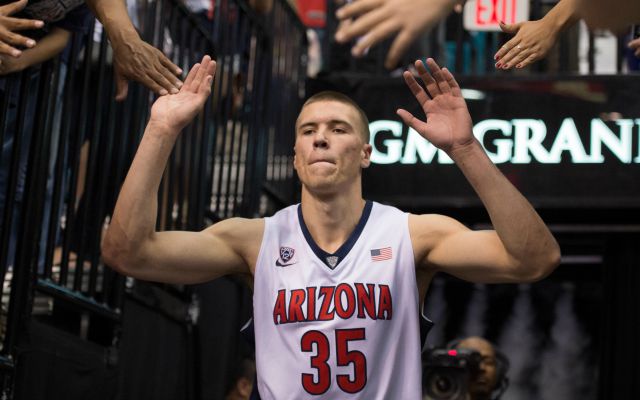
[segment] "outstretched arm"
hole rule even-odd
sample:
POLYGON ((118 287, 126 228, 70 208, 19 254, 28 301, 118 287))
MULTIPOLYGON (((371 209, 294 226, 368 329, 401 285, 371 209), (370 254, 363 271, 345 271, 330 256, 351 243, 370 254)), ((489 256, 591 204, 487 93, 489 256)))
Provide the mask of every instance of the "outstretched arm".
POLYGON ((68 42, 71 35, 70 32, 56 26, 52 31, 38 42, 36 46, 23 51, 19 57, 12 57, 0 54, 0 75, 7 74, 23 70, 29 67, 46 61, 54 57, 64 49, 68 42))
POLYGON ((546 276, 558 265, 560 254, 559 247, 547 227, 527 200, 504 176, 490 160, 481 145, 472 134, 472 122, 459 86, 448 69, 441 69, 432 59, 428 59, 429 72, 421 61, 416 61, 416 67, 426 87, 427 92, 419 85, 411 73, 405 71, 404 79, 426 114, 426 122, 419 120, 402 108, 397 112, 405 122, 437 147, 443 150, 455 161, 486 207, 495 231, 471 231, 456 221, 442 216, 428 215, 411 217, 409 225, 419 264, 450 273, 464 279, 477 282, 531 281, 546 276))
POLYGON ((542 19, 535 21, 527 21, 514 24, 500 23, 500 27, 504 32, 515 35, 498 50, 494 57, 496 61, 495 67, 499 69, 522 68, 545 57, 556 42, 560 33, 578 21, 576 0, 560 0, 542 19))
POLYGON ((356 0, 344 6, 337 11, 336 16, 342 21, 353 19, 353 23, 344 25, 337 31, 335 36, 336 40, 343 43, 359 38, 357 42, 352 49, 352 55, 358 57, 364 55, 365 51, 388 37, 395 35, 395 38, 386 57, 385 67, 389 69, 395 67, 402 56, 414 40, 421 34, 436 24, 453 10, 454 6, 460 0, 356 0))
POLYGON ((194 65, 179 93, 158 98, 152 107, 150 120, 117 201, 111 222, 103 241, 102 252, 106 263, 120 272, 140 279, 173 283, 194 283, 206 281, 227 273, 249 273, 248 261, 250 253, 256 255, 262 233, 262 220, 231 219, 223 221, 201 232, 156 232, 157 204, 157 192, 167 161, 180 132, 202 108, 211 91, 211 83, 217 65, 206 55, 200 64, 194 65))
POLYGON ((159 50, 141 39, 132 23, 123 0, 85 0, 96 16, 104 26, 114 51, 114 70, 116 85, 116 100, 123 100, 127 97, 129 80, 138 81, 159 95, 176 94, 182 83, 176 75, 182 73, 181 69, 174 64, 159 50))

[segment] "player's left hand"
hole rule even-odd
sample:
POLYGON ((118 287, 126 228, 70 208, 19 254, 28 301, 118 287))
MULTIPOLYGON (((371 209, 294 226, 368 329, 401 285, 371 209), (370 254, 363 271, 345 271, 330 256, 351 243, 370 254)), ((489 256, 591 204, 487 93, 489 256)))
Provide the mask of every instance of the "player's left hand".
POLYGON ((415 61, 415 66, 426 87, 426 92, 409 71, 404 71, 403 76, 407 85, 420 104, 426 115, 426 122, 415 117, 409 112, 403 109, 398 109, 397 113, 403 120, 407 124, 438 148, 450 154, 474 142, 474 137, 472 133, 472 121, 459 85, 448 69, 439 67, 433 59, 429 58, 427 62, 429 72, 421 60, 415 61))

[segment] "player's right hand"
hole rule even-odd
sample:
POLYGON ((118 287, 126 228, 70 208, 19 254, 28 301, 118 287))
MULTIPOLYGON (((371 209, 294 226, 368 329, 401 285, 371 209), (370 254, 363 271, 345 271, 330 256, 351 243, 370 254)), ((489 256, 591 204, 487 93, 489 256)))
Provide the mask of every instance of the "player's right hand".
POLYGON ((159 127, 168 129, 172 133, 178 134, 202 109, 211 92, 211 88, 216 69, 216 63, 210 56, 205 55, 200 63, 196 63, 191 69, 183 85, 180 89, 178 93, 165 95, 158 98, 152 106, 149 124, 159 127))

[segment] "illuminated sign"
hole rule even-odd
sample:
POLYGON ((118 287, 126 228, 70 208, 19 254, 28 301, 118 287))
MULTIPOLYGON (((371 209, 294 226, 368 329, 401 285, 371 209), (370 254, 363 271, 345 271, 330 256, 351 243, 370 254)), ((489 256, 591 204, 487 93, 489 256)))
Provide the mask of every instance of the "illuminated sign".
POLYGON ((500 21, 510 24, 529 20, 529 0, 468 0, 465 4, 463 13, 463 21, 465 29, 469 30, 484 31, 500 31, 499 24, 500 21))
MULTIPOLYGON (((591 213, 581 214, 585 209, 640 210, 640 80, 631 75, 554 77, 544 76, 521 77, 501 75, 461 76, 459 81, 473 124, 473 133, 506 178, 538 208, 563 211, 560 215, 587 221, 592 217, 591 213)), ((362 173, 363 193, 370 199, 400 206, 406 209, 430 212, 434 207, 474 209, 481 206, 478 197, 462 172, 443 151, 439 150, 398 118, 395 110, 401 106, 420 119, 426 118, 424 112, 400 78, 356 78, 350 76, 315 83, 323 89, 344 89, 369 116, 372 148, 371 165, 362 173)), ((594 222, 598 214, 593 213, 594 222)))
MULTIPOLYGON (((548 132, 545 122, 540 119, 488 119, 478 122, 473 129, 474 135, 484 147, 491 160, 495 163, 529 164, 533 163, 548 164, 558 164, 563 161, 575 164, 600 164, 605 162, 603 148, 607 150, 607 160, 627 164, 640 164, 640 119, 620 119, 609 125, 599 118, 591 118, 589 135, 580 134, 573 118, 564 118, 557 132, 548 132), (634 133, 638 144, 634 147, 634 133)), ((371 161, 375 164, 452 164, 453 162, 443 151, 439 150, 410 127, 405 139, 403 139, 403 125, 400 121, 386 120, 378 120, 370 123, 372 150, 371 161)))

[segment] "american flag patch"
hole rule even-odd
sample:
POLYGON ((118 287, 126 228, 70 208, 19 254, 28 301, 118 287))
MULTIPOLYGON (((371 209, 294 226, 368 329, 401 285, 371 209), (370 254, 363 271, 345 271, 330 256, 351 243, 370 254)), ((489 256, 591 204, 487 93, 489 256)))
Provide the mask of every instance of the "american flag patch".
POLYGON ((383 247, 385 248, 375 249, 371 249, 370 251, 371 253, 371 257, 372 261, 379 261, 388 260, 392 258, 392 248, 390 247, 383 247))

